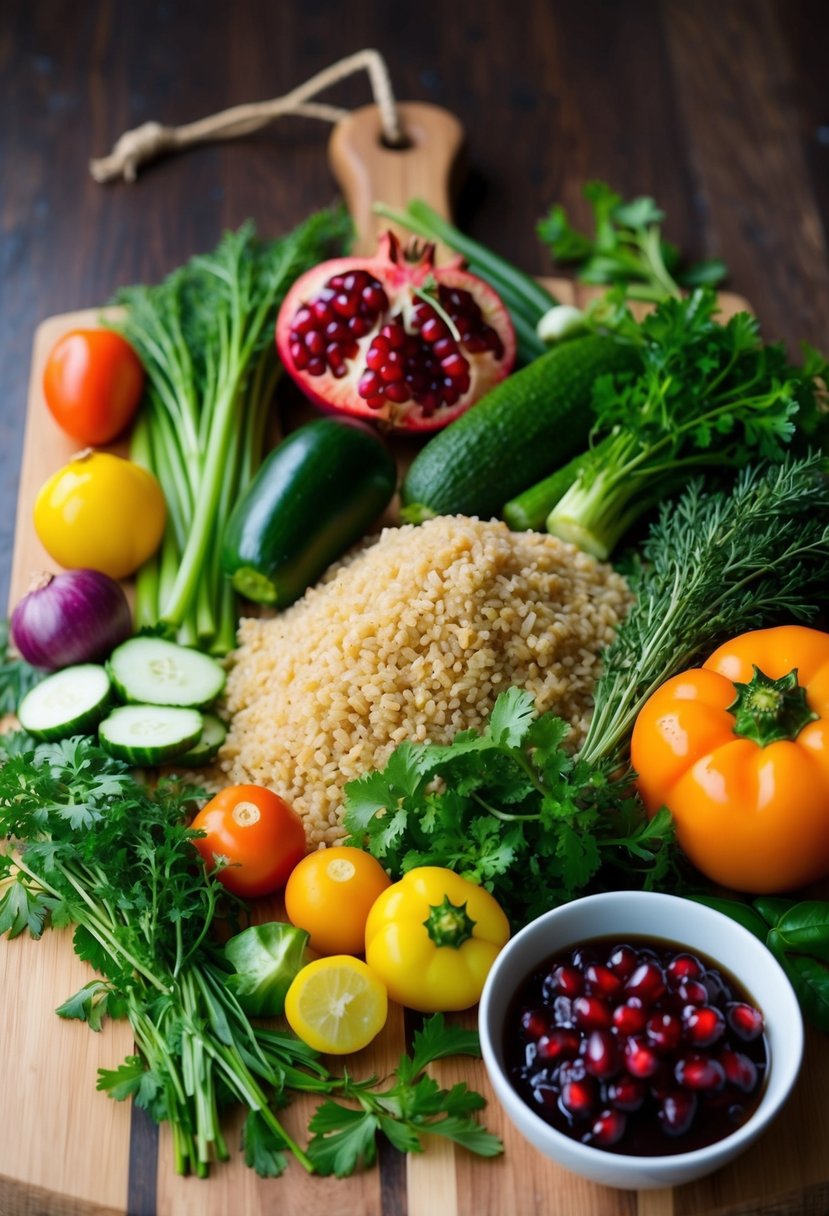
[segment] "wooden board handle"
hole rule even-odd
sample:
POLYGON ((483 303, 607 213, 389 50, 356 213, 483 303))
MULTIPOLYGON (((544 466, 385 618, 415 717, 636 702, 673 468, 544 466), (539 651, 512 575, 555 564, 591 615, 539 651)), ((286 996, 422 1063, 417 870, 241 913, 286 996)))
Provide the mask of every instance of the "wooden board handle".
MULTIPOLYGON (((426 103, 405 102, 397 106, 408 145, 398 149, 384 146, 378 108, 372 105, 357 109, 336 124, 328 145, 329 162, 343 194, 356 228, 354 252, 369 255, 375 251, 379 232, 395 226, 372 212, 372 205, 376 200, 401 209, 413 197, 421 198, 447 219, 451 214, 451 181, 463 140, 463 129, 457 118, 446 110, 426 103)), ((401 235, 409 235, 399 228, 395 230, 401 235)))

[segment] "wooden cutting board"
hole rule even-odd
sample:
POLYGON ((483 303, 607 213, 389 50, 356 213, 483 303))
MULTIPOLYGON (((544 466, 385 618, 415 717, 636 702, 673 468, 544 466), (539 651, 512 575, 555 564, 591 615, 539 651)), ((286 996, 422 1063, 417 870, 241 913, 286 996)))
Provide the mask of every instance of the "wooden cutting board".
MULTIPOLYGON (((346 1180, 310 1178, 293 1162, 283 1178, 264 1182, 245 1166, 237 1149, 239 1120, 230 1119, 228 1142, 235 1154, 206 1181, 175 1176, 167 1131, 158 1131, 142 1113, 95 1092, 97 1069, 115 1066, 134 1049, 127 1026, 110 1023, 97 1035, 81 1024, 59 1020, 52 1010, 90 978, 90 970, 74 956, 67 931, 48 931, 40 942, 0 940, 0 1216, 208 1216, 330 1213, 335 1216, 590 1216, 798 1216, 829 1212, 829 1111, 824 1097, 829 1089, 829 1038, 808 1032, 805 1065, 792 1100, 764 1139, 736 1163, 701 1182, 673 1190, 631 1193, 594 1186, 550 1163, 522 1140, 505 1121, 479 1061, 449 1060, 435 1069, 445 1084, 464 1079, 489 1099, 482 1118, 505 1141, 505 1155, 485 1162, 436 1139, 422 1155, 406 1157, 383 1148, 377 1169, 346 1180)), ((404 153, 383 149, 374 108, 356 112, 337 126, 331 142, 331 161, 356 221, 362 247, 371 250, 378 222, 370 210, 375 197, 399 205, 417 195, 448 215, 447 181, 463 135, 455 119, 432 106, 409 104, 402 111, 413 146, 404 153)), ((40 386, 45 358, 58 336, 73 327, 94 324, 100 312, 89 310, 46 319, 35 334, 11 579, 10 608, 25 594, 33 571, 55 568, 37 541, 31 522, 32 503, 42 482, 66 461, 77 446, 58 429, 45 407, 40 386)), ((392 1069, 413 1028, 397 1007, 374 1045, 347 1063, 355 1076, 392 1069)), ((302 1098, 287 1113, 285 1123, 301 1142, 314 1102, 302 1098)), ((562 302, 581 302, 591 293, 554 279, 548 285, 562 302)), ((739 297, 721 297, 726 315, 746 306, 739 297)))

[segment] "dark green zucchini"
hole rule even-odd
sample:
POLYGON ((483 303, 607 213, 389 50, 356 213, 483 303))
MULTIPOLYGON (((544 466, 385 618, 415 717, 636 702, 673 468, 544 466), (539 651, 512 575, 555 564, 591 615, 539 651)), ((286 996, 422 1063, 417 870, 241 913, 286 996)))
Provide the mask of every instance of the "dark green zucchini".
POLYGON ((638 360, 634 349, 608 337, 589 336, 564 342, 495 386, 477 403, 429 441, 415 457, 404 480, 401 492, 405 518, 416 523, 435 514, 463 514, 489 518, 499 515, 505 503, 566 462, 586 446, 593 419, 591 405, 592 387, 597 376, 626 369, 638 360))
POLYGON ((363 424, 332 418, 321 418, 305 425, 288 435, 267 457, 230 517, 223 540, 222 566, 238 592, 250 600, 282 609, 303 594, 333 561, 362 536, 390 502, 396 488, 396 468, 393 458, 379 436, 363 424))

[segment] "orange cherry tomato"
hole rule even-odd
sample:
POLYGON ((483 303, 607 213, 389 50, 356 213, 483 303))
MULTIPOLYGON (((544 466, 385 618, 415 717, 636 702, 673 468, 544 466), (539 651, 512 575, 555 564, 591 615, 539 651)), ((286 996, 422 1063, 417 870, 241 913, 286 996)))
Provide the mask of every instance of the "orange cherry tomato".
POLYGON ((300 817, 286 801, 269 789, 252 784, 241 784, 224 788, 197 813, 191 826, 206 833, 204 837, 195 839, 194 843, 209 869, 214 866, 214 855, 226 857, 231 864, 219 872, 219 880, 235 895, 253 898, 268 894, 284 886, 292 870, 305 854, 307 847, 303 823, 300 817))
POLYGON ((285 908, 290 921, 310 934, 310 947, 322 955, 350 954, 361 955, 365 947, 365 927, 369 911, 377 897, 392 883, 377 859, 357 847, 334 846, 308 854, 291 872, 285 891, 285 908))
POLYGON ((678 842, 696 867, 711 880, 739 891, 763 895, 794 889, 829 874, 829 634, 800 625, 747 632, 722 646, 701 666, 670 679, 647 700, 636 721, 631 742, 631 757, 640 793, 650 816, 665 804, 674 818, 678 842))
POLYGON ((138 408, 144 384, 144 370, 132 346, 121 335, 106 329, 75 329, 59 339, 48 355, 44 372, 43 389, 48 408, 59 425, 66 433, 87 445, 96 446, 108 443, 124 431, 138 408))

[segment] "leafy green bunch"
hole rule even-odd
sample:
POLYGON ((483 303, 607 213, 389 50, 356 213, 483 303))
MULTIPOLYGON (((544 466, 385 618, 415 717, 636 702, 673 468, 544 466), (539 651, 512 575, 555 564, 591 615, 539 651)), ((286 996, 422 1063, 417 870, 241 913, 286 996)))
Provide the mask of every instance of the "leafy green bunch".
POLYGON ((717 285, 726 277, 727 269, 720 259, 711 259, 687 266, 683 265, 678 248, 662 236, 662 225, 665 215, 652 198, 645 196, 626 201, 603 181, 591 181, 584 186, 583 193, 591 208, 594 227, 592 235, 573 227, 562 204, 555 204, 537 226, 538 236, 557 262, 578 266, 578 276, 583 282, 600 285, 625 285, 629 298, 651 301, 680 296, 682 288, 717 285))
POLYGON ((281 1174, 291 1153, 309 1172, 346 1174, 375 1158, 378 1135, 409 1151, 420 1151, 425 1133, 441 1134, 485 1156, 502 1147, 474 1118, 484 1099, 461 1085, 445 1091, 424 1071, 429 1063, 451 1053, 478 1054, 477 1036, 434 1019, 416 1036, 412 1056, 403 1055, 390 1084, 333 1075, 314 1051, 294 1036, 251 1021, 234 993, 233 969, 211 932, 218 914, 232 922, 242 905, 232 903, 217 878, 220 866, 208 875, 192 844, 197 834, 187 826, 188 814, 203 791, 171 779, 150 787, 84 736, 40 745, 21 733, 3 738, 0 754, 0 835, 12 846, 0 854, 0 932, 12 938, 25 931, 37 939, 46 926, 74 926, 74 949, 98 974, 56 1010, 61 1017, 83 1020, 97 1032, 107 1016, 127 1018, 138 1050, 117 1066, 99 1071, 98 1088, 118 1100, 132 1099, 157 1121, 171 1124, 176 1170, 206 1176, 212 1162, 230 1157, 221 1126, 221 1109, 232 1100, 247 1109, 243 1137, 246 1161, 264 1177, 281 1174), (327 1097, 311 1122, 312 1139, 305 1150, 289 1135, 275 1113, 298 1090, 327 1097))
POLYGON ((616 295, 599 303, 591 318, 597 329, 610 328, 619 340, 634 346, 641 360, 636 370, 598 377, 593 387, 591 448, 580 462, 576 477, 546 519, 548 530, 605 559, 633 522, 649 508, 683 486, 696 471, 740 468, 755 460, 781 461, 790 447, 804 448, 824 428, 823 385, 828 365, 816 351, 808 350, 802 366, 791 366, 781 345, 762 342, 756 317, 744 311, 720 323, 716 293, 705 287, 682 299, 667 298, 639 323, 616 295))
POLYGON ((445 865, 491 889, 516 926, 607 879, 607 872, 622 866, 626 882, 638 881, 648 889, 666 876, 672 827, 666 813, 646 823, 636 800, 602 766, 583 763, 564 747, 570 726, 552 713, 537 715, 530 693, 514 687, 499 695, 484 731, 463 731, 448 745, 405 742, 396 749, 383 770, 368 773, 345 786, 345 821, 351 843, 366 847, 396 875, 419 865, 445 865))

